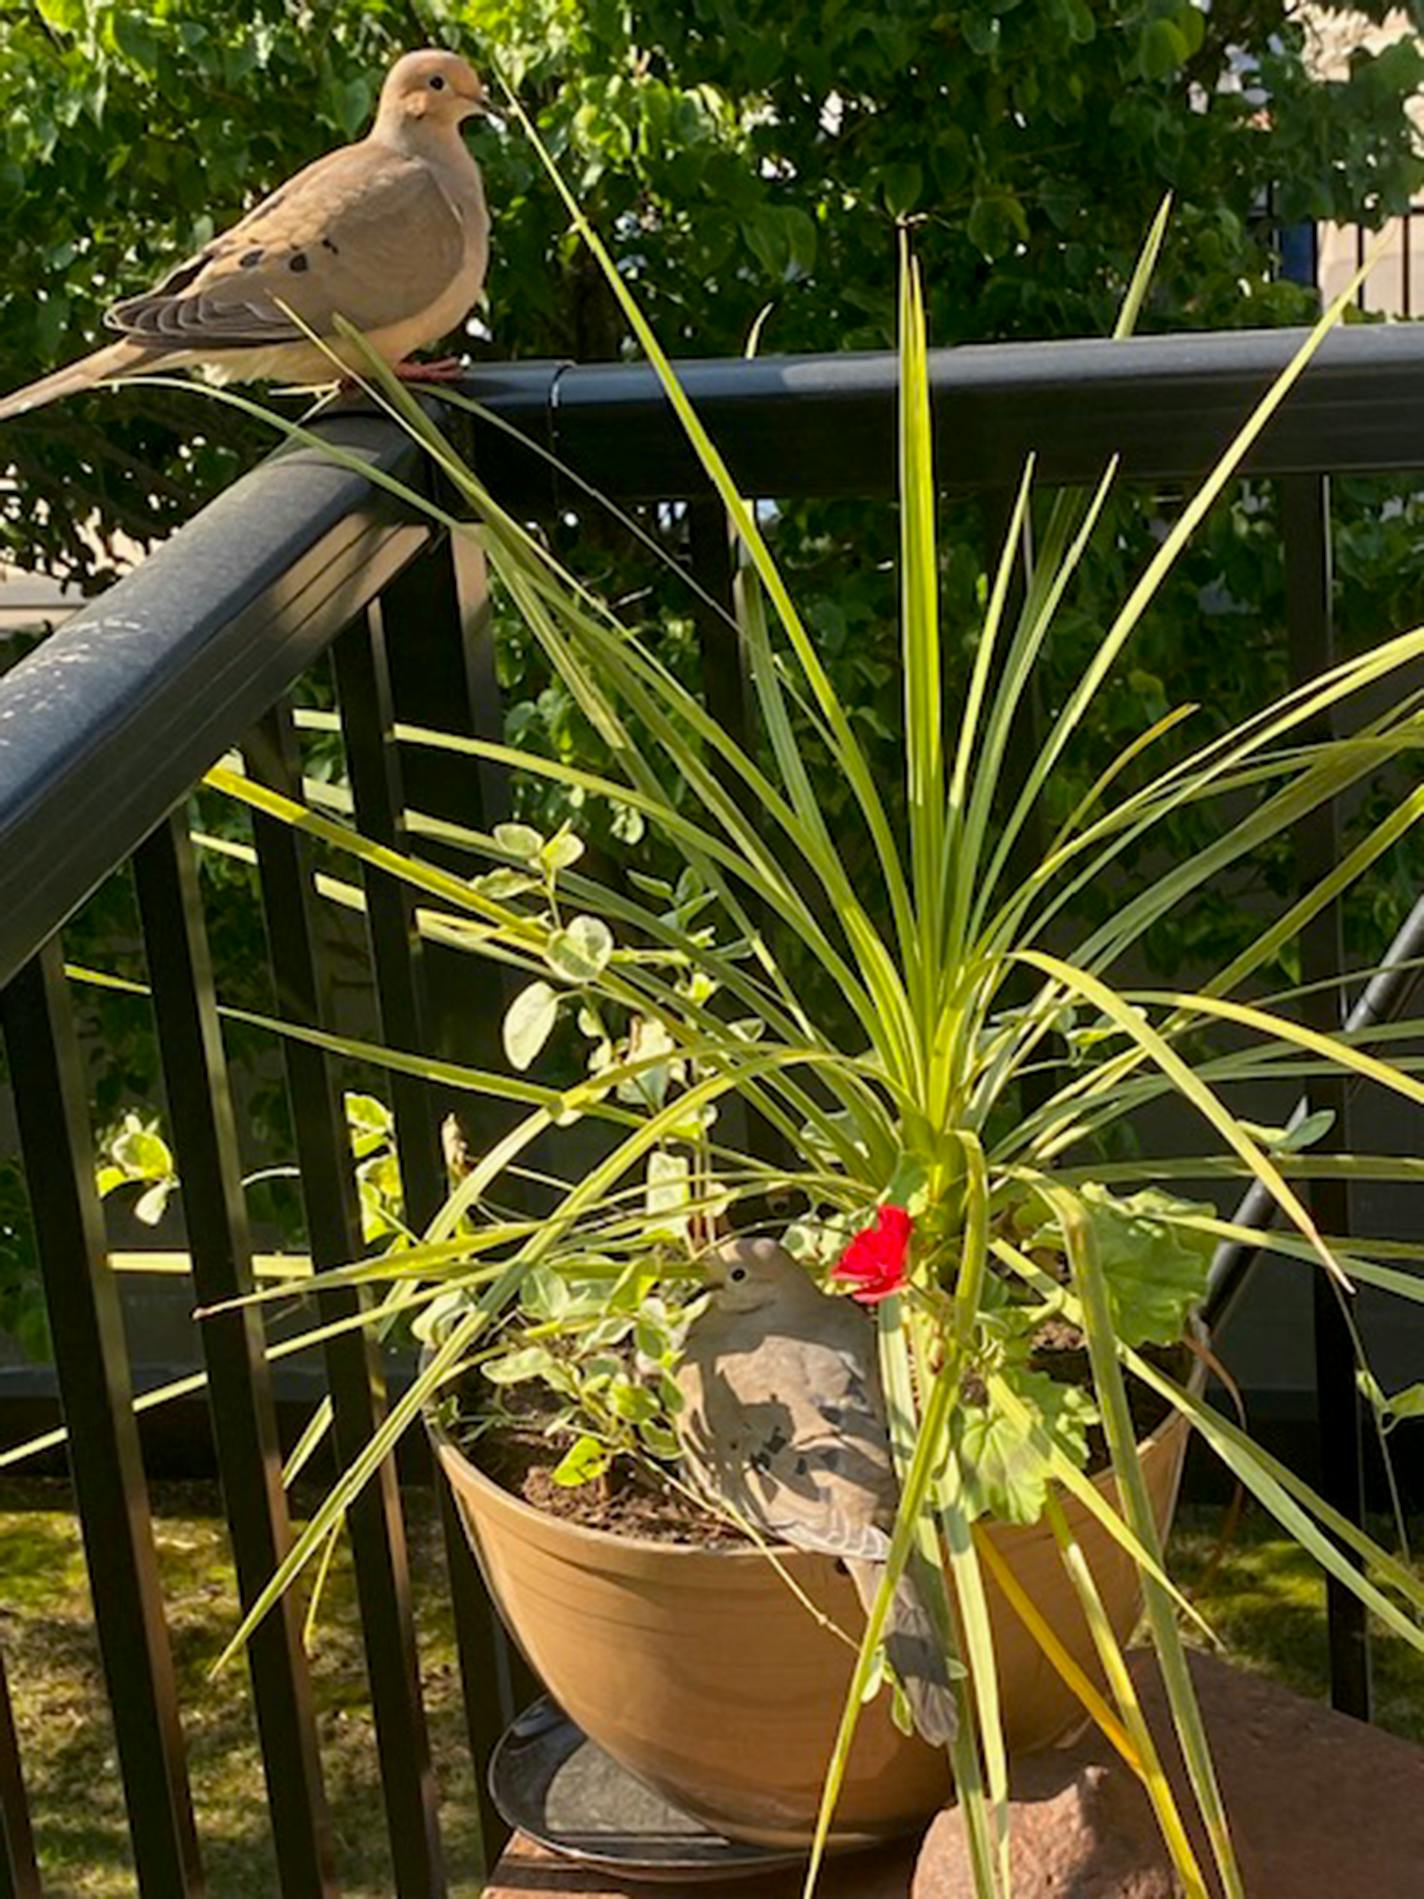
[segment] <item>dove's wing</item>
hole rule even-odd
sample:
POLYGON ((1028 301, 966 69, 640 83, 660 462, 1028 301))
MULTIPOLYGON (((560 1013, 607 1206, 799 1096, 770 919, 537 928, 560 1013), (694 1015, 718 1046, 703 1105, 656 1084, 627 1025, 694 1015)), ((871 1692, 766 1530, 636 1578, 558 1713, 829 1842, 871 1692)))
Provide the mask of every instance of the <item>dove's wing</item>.
POLYGON ((438 303, 465 263, 470 235, 430 165, 370 140, 330 154, 301 171, 195 257, 178 267, 150 292, 118 303, 105 321, 134 342, 193 351, 257 348, 302 340, 302 329, 283 305, 319 336, 331 336, 338 313, 367 334, 401 323, 438 303))
POLYGON ((734 1320, 729 1323, 700 1322, 690 1338, 683 1379, 687 1403, 679 1426, 685 1449, 703 1484, 769 1537, 843 1557, 884 1560, 897 1497, 878 1382, 867 1351, 835 1339, 770 1332, 734 1320))
MULTIPOLYGON (((768 1537, 842 1558, 867 1611, 881 1584, 898 1498, 872 1336, 862 1317, 844 1302, 797 1295, 789 1311, 706 1312, 690 1329, 678 1380, 684 1397, 677 1428, 688 1465, 702 1486, 768 1537)), ((920 1593, 912 1562, 891 1596, 883 1637, 889 1661, 904 1686, 919 1730, 933 1745, 944 1745, 956 1732, 957 1710, 946 1672, 942 1638, 920 1593)))

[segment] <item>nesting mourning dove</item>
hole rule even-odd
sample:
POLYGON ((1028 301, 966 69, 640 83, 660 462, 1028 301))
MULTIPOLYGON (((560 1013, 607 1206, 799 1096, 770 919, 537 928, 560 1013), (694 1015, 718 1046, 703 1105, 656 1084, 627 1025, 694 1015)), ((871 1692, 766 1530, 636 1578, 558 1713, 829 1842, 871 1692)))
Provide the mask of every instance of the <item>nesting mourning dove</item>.
POLYGON ((344 317, 392 365, 441 338, 465 317, 481 291, 487 259, 488 219, 479 170, 460 136, 461 122, 484 107, 482 84, 464 59, 446 52, 428 49, 402 56, 385 79, 375 123, 365 139, 330 153, 305 168, 145 294, 116 303, 104 320, 122 339, 0 401, 2 421, 103 381, 200 365, 218 381, 278 378, 296 382, 333 381, 332 360, 304 336, 302 325, 327 340, 348 367, 360 366, 359 350, 337 337, 335 318, 344 317))
MULTIPOLYGON (((822 1294, 802 1267, 772 1240, 742 1238, 723 1243, 706 1261, 713 1288, 708 1308, 689 1327, 677 1380, 685 1402, 678 1414, 678 1435, 692 1476, 705 1490, 771 1539, 840 1557, 868 1611, 884 1568, 898 1500, 872 1330, 854 1304, 822 1294)), ((936 1746, 953 1738, 956 1717, 940 1640, 908 1568, 892 1599, 885 1634, 886 1654, 901 1681, 920 1733, 936 1746)))

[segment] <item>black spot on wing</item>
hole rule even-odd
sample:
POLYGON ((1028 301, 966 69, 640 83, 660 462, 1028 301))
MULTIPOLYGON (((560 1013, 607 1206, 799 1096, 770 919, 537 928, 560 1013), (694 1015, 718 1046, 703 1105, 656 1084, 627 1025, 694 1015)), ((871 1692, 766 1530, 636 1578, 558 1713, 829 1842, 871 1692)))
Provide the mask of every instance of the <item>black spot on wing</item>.
POLYGON ((309 261, 304 252, 298 252, 289 259, 288 268, 295 273, 303 273, 309 269, 309 261))
POLYGON ((251 269, 260 264, 265 254, 261 248, 257 248, 244 253, 238 262, 241 269, 251 269))
POLYGON ((791 1442, 778 1425, 759 1447, 749 1460, 751 1466, 761 1474, 768 1474, 773 1461, 791 1442))
POLYGON ((334 255, 339 255, 339 248, 335 242, 328 237, 323 237, 322 241, 322 247, 334 255))

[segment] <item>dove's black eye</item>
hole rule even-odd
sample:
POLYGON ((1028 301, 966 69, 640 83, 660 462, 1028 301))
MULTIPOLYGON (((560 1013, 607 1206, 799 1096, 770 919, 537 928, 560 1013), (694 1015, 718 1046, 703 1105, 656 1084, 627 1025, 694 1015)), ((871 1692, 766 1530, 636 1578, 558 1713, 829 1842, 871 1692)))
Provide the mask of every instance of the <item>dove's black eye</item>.
POLYGON ((745 1269, 740 1267, 735 1267, 730 1271, 729 1278, 734 1282, 739 1282, 745 1279, 747 1275, 745 1269))
POLYGON ((429 88, 435 90, 442 90, 445 86, 446 82, 444 78, 438 74, 430 77, 428 81, 429 88))

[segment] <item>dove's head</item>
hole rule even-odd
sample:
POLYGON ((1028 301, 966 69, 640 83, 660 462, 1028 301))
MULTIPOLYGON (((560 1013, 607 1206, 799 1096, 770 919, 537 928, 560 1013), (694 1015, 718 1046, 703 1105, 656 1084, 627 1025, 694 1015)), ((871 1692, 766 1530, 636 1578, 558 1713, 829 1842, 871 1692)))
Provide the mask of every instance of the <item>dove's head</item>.
POLYGON ((713 1301, 724 1310, 749 1313, 790 1297, 819 1296, 805 1270, 774 1239, 741 1237, 722 1243, 706 1257, 704 1264, 713 1289, 713 1301))
POLYGON ((485 109, 486 97, 482 82, 467 61, 454 53, 428 48, 403 55, 389 71, 381 93, 378 122, 408 126, 416 124, 433 128, 456 128, 466 118, 485 109))

